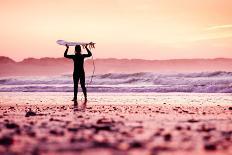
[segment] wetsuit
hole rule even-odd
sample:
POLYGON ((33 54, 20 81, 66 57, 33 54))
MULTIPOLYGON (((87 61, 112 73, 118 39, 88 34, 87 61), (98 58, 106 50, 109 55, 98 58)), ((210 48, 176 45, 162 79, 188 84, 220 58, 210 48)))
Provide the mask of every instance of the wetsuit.
POLYGON ((79 80, 80 78, 80 81, 81 87, 85 97, 86 100, 87 98, 87 91, 85 85, 85 78, 84 63, 84 59, 88 57, 91 57, 92 55, 91 51, 87 48, 86 49, 88 53, 89 54, 82 54, 78 53, 80 54, 71 55, 67 55, 68 49, 69 48, 67 48, 64 54, 64 57, 67 58, 72 59, 74 63, 73 79, 74 87, 74 100, 78 99, 77 98, 78 86, 79 80))

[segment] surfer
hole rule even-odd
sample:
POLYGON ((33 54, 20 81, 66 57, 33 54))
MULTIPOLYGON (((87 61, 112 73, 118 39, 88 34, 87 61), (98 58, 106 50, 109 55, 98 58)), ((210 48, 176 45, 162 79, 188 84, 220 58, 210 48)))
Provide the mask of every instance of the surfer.
POLYGON ((81 47, 80 45, 76 45, 75 48, 75 55, 69 55, 67 54, 69 47, 66 43, 66 49, 64 53, 64 57, 67 58, 72 59, 74 63, 73 79, 74 87, 74 97, 72 101, 77 101, 78 85, 80 79, 80 82, 81 86, 85 99, 85 103, 87 100, 87 91, 85 85, 85 78, 84 63, 84 59, 88 57, 91 57, 92 55, 91 51, 88 48, 86 44, 84 47, 87 50, 88 54, 81 54, 81 47))

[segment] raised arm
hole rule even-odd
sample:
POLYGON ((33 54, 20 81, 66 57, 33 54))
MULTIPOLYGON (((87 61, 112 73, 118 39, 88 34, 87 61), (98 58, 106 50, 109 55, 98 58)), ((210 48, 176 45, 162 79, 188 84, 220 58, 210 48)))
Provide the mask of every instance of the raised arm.
POLYGON ((72 59, 73 57, 73 55, 69 55, 67 54, 69 47, 70 46, 66 45, 66 49, 64 53, 64 57, 67 58, 68 58, 72 59))
POLYGON ((83 54, 84 57, 91 57, 92 55, 91 51, 88 49, 87 44, 85 47, 86 51, 87 49, 88 54, 83 54))

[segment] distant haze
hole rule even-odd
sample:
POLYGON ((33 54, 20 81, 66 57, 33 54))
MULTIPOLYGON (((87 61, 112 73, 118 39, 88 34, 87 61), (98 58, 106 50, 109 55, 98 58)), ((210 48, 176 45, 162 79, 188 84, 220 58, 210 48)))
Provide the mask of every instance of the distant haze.
MULTIPOLYGON (((29 57, 39 58, 46 57, 62 57, 65 48, 56 44, 56 40, 61 39, 69 41, 93 41, 97 43, 96 48, 93 52, 95 58, 105 58, 152 59, 177 59, 208 58, 232 58, 232 0, 206 0, 202 1, 198 0, 96 0, 92 1, 76 0, 22 0, 18 1, 8 0, 1 2, 0 8, 1 12, 0 17, 1 21, 0 36, 0 55, 7 56, 19 61, 29 57)), ((73 53, 73 48, 71 48, 69 53, 73 53)))

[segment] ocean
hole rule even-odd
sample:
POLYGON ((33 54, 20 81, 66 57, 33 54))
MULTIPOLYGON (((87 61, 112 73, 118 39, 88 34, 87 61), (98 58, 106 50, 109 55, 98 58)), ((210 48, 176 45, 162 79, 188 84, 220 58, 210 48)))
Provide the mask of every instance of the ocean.
MULTIPOLYGON (((209 72, 187 73, 158 73, 142 72, 129 74, 121 73, 114 73, 94 75, 91 83, 89 83, 91 79, 91 75, 86 77, 86 83, 88 92, 100 92, 127 93, 134 92, 138 93, 143 92, 152 92, 163 93, 174 92, 197 93, 232 93, 232 72, 225 72, 220 71, 216 72, 209 72)), ((27 76, 5 77, 0 77, 0 92, 73 92, 73 87, 72 74, 66 74, 68 75, 48 76, 27 76)))

